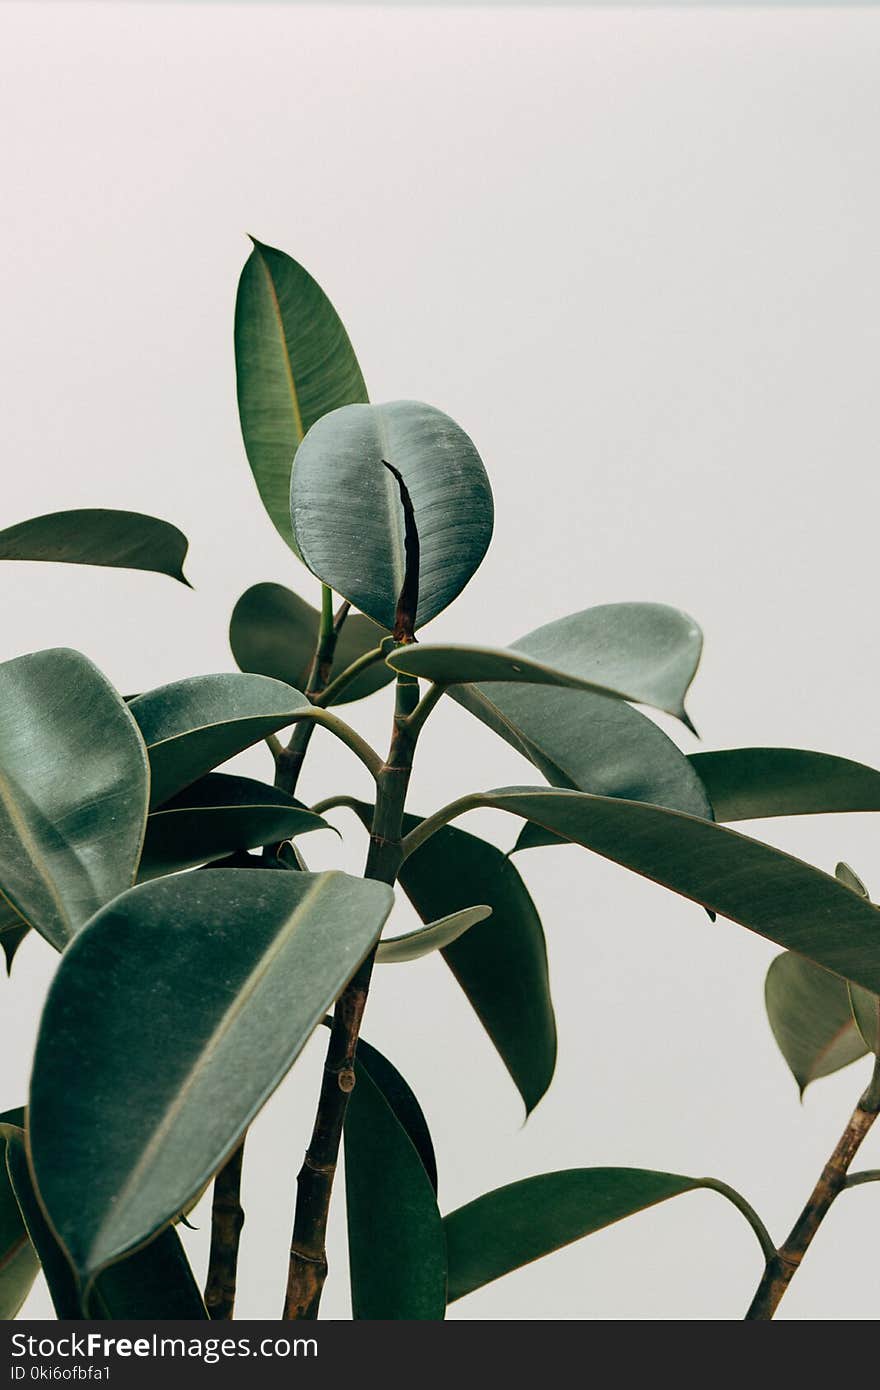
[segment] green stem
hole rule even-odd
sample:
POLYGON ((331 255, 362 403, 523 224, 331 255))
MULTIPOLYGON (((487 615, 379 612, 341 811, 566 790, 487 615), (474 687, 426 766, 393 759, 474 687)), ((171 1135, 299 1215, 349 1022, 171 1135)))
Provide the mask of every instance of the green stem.
POLYGON ((776 1247, 764 1223, 751 1205, 741 1194, 721 1180, 703 1177, 700 1181, 702 1187, 715 1191, 727 1198, 743 1215, 755 1233, 766 1261, 770 1260, 776 1256, 776 1247))
MULTIPOLYGON (((327 1273, 326 1236, 329 1209, 348 1100, 355 1083, 355 1054, 375 957, 375 949, 357 970, 336 1004, 313 1133, 297 1181, 297 1196, 283 1319, 306 1320, 316 1318, 327 1273)), ((377 777, 377 792, 364 877, 394 885, 402 859, 402 828, 406 794, 411 772, 415 743, 407 724, 418 700, 418 684, 409 677, 398 677, 393 731, 389 753, 377 777)))
POLYGON ((322 707, 330 705, 347 686, 361 673, 384 659, 384 651, 378 647, 363 654, 342 671, 320 694, 314 697, 314 702, 322 707))
MULTIPOLYGON (((295 720, 298 727, 307 727, 310 736, 313 727, 318 724, 332 733, 356 755, 376 780, 383 766, 381 757, 354 729, 337 716, 319 707, 313 706, 296 713, 295 720)), ((308 739, 296 739, 296 729, 290 743, 277 757, 275 785, 292 794, 295 790, 308 744, 308 739)))
POLYGON ((412 713, 409 717, 409 725, 410 733, 417 738, 425 722, 449 686, 440 682, 435 682, 430 685, 426 693, 421 699, 412 713))
POLYGON ((492 804, 484 793, 473 793, 457 799, 426 818, 402 839, 402 859, 407 858, 438 830, 467 811, 492 804))

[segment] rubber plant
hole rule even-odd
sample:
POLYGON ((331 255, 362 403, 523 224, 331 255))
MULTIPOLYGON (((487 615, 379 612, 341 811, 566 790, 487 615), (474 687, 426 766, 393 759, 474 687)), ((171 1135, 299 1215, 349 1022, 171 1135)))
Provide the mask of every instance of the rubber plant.
MULTIPOLYGON (((486 555, 493 529, 493 494, 475 443, 440 409, 410 400, 371 405, 348 334, 318 283, 290 256, 255 242, 240 281, 234 322, 238 399, 245 449, 263 505, 293 555, 320 583, 320 608, 278 584, 256 584, 235 605, 229 635, 238 670, 186 678, 125 700, 83 654, 44 650, 0 664, 0 935, 9 967, 25 934, 37 931, 60 956, 41 1019, 28 1103, 1 1116, 7 1169, 0 1187, 0 1297, 4 1317, 15 1316, 41 1266, 60 1317, 232 1318, 242 1214, 240 1184, 248 1127, 317 1028, 329 1028, 311 1141, 296 1183, 284 1319, 316 1318, 325 1281, 327 1216, 343 1141, 353 1317, 364 1319, 443 1319, 447 1305, 521 1265, 659 1202, 706 1187, 733 1203, 757 1236, 763 1271, 748 1318, 770 1319, 830 1205, 843 1190, 879 1176, 849 1167, 880 1106, 880 915, 850 868, 831 875, 728 827, 752 818, 880 809, 880 772, 838 757, 796 749, 748 748, 686 755, 636 704, 689 721, 684 702, 701 654, 701 631, 686 613, 654 602, 601 605, 558 618, 505 646, 431 643, 428 625, 460 594, 486 555), (394 1065, 360 1037, 373 972, 439 950, 531 1112, 552 1082, 557 1040, 541 921, 515 862, 531 846, 579 844, 784 947, 766 982, 771 1024, 799 1085, 873 1052, 874 1074, 790 1236, 778 1246, 748 1202, 721 1180, 612 1165, 530 1175, 441 1215, 430 1131, 415 1095, 394 1065), (423 817, 408 807, 407 790, 423 727, 442 698, 454 700, 533 767, 530 785, 473 791, 423 817), (295 795, 316 725, 333 734, 370 773, 371 802, 333 791, 309 809, 295 795), (307 870, 303 846, 335 807, 350 811, 370 835, 363 876, 307 870), (206 1290, 197 1287, 177 1230, 212 1182, 212 1237, 206 1290), (389 686, 389 747, 373 749, 338 711, 389 686), (521 827, 508 855, 452 822, 485 806, 507 813, 521 827), (275 762, 273 785, 217 770, 236 754, 265 741, 275 762), (382 935, 397 890, 410 898, 424 926, 400 935, 382 935)), ((130 567, 184 579, 185 537, 167 522, 135 513, 81 509, 19 522, 0 534, 0 558, 130 567)))

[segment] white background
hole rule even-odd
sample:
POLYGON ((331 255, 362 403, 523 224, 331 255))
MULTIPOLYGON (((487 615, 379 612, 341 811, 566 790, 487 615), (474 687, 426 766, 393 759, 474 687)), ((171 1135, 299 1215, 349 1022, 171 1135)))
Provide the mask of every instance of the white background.
MULTIPOLYGON (((62 643, 84 650, 126 691, 231 666, 225 627, 236 596, 254 581, 278 580, 314 600, 318 590, 264 517, 243 455, 236 414, 231 333, 235 286, 251 232, 303 260, 330 293, 349 327, 373 399, 421 397, 452 413, 477 441, 496 489, 496 538, 483 568, 431 636, 502 644, 545 620, 597 602, 647 598, 688 608, 708 635, 690 710, 709 747, 780 743, 878 762, 876 584, 880 202, 880 14, 864 10, 425 10, 63 3, 2 7, 2 524, 66 506, 125 506, 167 516, 190 535, 193 594, 159 576, 35 565, 2 567, 2 656, 62 643)), ((441 959, 379 970, 364 1033, 402 1068, 425 1106, 438 1150, 444 1211, 506 1181, 558 1167, 623 1163, 720 1177, 742 1189, 780 1239, 800 1208, 864 1083, 864 1063, 812 1088, 802 1108, 762 1012, 769 944, 591 855, 566 847, 519 858, 545 919, 561 1036, 555 1085, 525 1128, 515 1091, 441 959)), ((753 1233, 720 1197, 700 1192, 645 1213, 493 1285, 450 1309, 451 1318, 720 1319, 741 1317, 761 1270, 753 1233)), ((248 1150, 239 1314, 273 1317, 281 1310, 295 1175, 313 1112, 324 1040, 313 1042, 255 1126, 248 1150)), ((847 1193, 834 1208, 779 1314, 796 1319, 877 1316, 880 1187, 847 1193)), ((464 790, 531 779, 524 763, 460 710, 441 707, 423 739, 411 805, 423 813, 464 790)), ((56 958, 33 937, 0 987, 4 1107, 24 1099, 38 1009, 56 958)), ((753 831, 827 868, 846 857, 879 893, 875 820, 853 816, 756 825, 753 831)), ((322 737, 302 785, 306 795, 369 789, 357 763, 322 737)), ((348 1316, 342 1203, 337 1199, 325 1316, 348 1316)), ((360 867, 363 841, 342 812, 346 846, 315 836, 309 859, 360 867)), ((384 741, 389 709, 380 695, 355 716, 371 739, 384 741)), ((517 824, 486 812, 465 823, 507 847, 517 824)), ((207 1211, 187 1244, 201 1272, 207 1248, 207 1211)), ((240 765, 268 778, 269 754, 255 750, 240 765)), ((49 1297, 39 1285, 26 1311, 51 1317, 49 1297)), ((880 1163, 875 1135, 863 1163, 880 1163)))

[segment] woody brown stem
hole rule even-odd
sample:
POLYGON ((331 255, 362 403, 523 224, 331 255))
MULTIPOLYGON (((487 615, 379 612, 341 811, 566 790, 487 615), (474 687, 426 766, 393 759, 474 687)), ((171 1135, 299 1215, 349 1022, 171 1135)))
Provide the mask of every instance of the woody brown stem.
MULTIPOLYGON (((336 1003, 314 1128, 297 1182, 297 1194, 287 1288, 283 1316, 285 1320, 316 1319, 327 1271, 326 1234, 330 1203, 349 1098, 355 1084, 355 1054, 376 952, 370 952, 336 1003)), ((418 683, 410 678, 399 677, 394 725, 389 755, 377 779, 377 794, 364 877, 393 885, 401 863, 401 841, 405 799, 412 765, 414 740, 407 721, 418 700, 418 683)))
POLYGON ((212 1233, 208 1277, 205 1293, 205 1304, 210 1317, 217 1320, 232 1319, 235 1299, 237 1266, 240 1237, 245 1218, 240 1199, 240 1189, 244 1144, 243 1140, 217 1175, 214 1186, 212 1209, 212 1233))
POLYGON ((764 1274, 746 1316, 746 1320, 771 1320, 778 1306, 833 1202, 846 1185, 849 1166, 880 1111, 880 1059, 875 1059, 873 1075, 811 1195, 787 1239, 768 1261, 764 1274))

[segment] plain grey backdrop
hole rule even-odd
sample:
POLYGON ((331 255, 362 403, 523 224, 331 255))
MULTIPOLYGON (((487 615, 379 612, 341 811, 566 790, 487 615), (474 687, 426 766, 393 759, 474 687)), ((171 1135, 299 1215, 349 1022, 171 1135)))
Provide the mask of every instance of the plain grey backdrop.
MULTIPOLYGON (((878 762, 876 595, 880 200, 880 14, 868 10, 436 9, 74 3, 2 6, 2 524, 70 505, 127 506, 171 519, 190 535, 193 594, 159 576, 35 565, 2 567, 2 657, 60 643, 86 651, 124 691, 231 666, 225 630, 235 598, 254 581, 279 580, 314 601, 318 590, 264 517, 239 441, 231 337, 234 294, 249 232, 296 255, 324 285, 346 320, 374 400, 420 397, 450 412, 477 441, 496 489, 496 537, 483 568, 431 636, 503 644, 549 618, 595 603, 646 598, 686 607, 707 633, 690 709, 708 747, 785 743, 878 762)), ((546 921, 561 1051, 554 1087, 525 1127, 514 1088, 441 959, 379 970, 364 1033, 401 1067, 421 1099, 436 1139, 445 1211, 505 1181, 559 1167, 623 1163, 722 1178, 742 1189, 780 1238, 798 1212, 864 1083, 864 1063, 812 1087, 803 1106, 770 1034, 761 1003, 768 943, 578 849, 539 850, 518 860, 546 921)), ((702 1192, 631 1219, 485 1289, 450 1309, 451 1318, 720 1319, 741 1317, 761 1270, 751 1231, 720 1197, 702 1192)), ((248 1151, 239 1315, 274 1317, 280 1312, 294 1184, 314 1108, 323 1043, 315 1039, 256 1124, 248 1151)), ((779 1315, 791 1319, 876 1317, 878 1187, 846 1193, 827 1220, 779 1315)), ((424 812, 461 791, 532 779, 524 763, 458 708, 440 707, 421 747, 411 804, 424 812)), ((4 1108, 24 1100, 38 1012, 56 957, 33 937, 0 987, 4 1108)), ((876 819, 853 815, 743 827, 828 869, 842 856, 880 893, 876 819)), ((302 786, 307 797, 368 788, 357 763, 320 736, 302 786)), ((326 1316, 348 1316, 342 1197, 335 1202, 326 1316)), ((361 868, 361 833, 339 812, 346 843, 314 836, 310 860, 361 868)), ((374 741, 386 738, 388 702, 379 695, 353 717, 374 741)), ((464 823, 508 847, 517 824, 485 812, 464 823)), ((206 1207, 185 1239, 200 1273, 207 1255, 206 1207)), ((240 766, 269 778, 269 754, 256 749, 240 766)), ((26 1312, 53 1315, 41 1284, 26 1312)), ((863 1163, 880 1163, 875 1135, 863 1163)))

